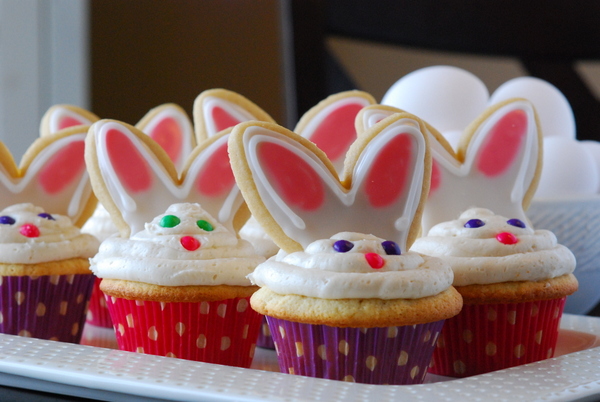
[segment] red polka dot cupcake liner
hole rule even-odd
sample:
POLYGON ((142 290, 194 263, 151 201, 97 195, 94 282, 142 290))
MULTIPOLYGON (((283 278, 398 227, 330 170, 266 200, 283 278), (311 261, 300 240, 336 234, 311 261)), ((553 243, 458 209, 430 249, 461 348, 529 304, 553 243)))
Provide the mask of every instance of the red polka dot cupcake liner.
POLYGON ((109 328, 113 327, 109 311, 106 304, 106 300, 104 294, 100 289, 101 278, 96 277, 94 283, 93 290, 90 299, 89 308, 87 313, 86 322, 87 323, 97 327, 109 328))
POLYGON ((266 317, 263 317, 257 341, 257 346, 262 348, 269 349, 275 349, 274 342, 267 322, 266 317))
POLYGON ((519 303, 499 304, 465 305, 460 314, 447 320, 437 344, 429 372, 440 375, 455 377, 467 377, 538 361, 553 357, 557 341, 560 320, 567 297, 559 299, 519 303))
POLYGON ((169 302, 169 303, 129 300, 106 295, 107 305, 112 318, 118 345, 121 350, 241 367, 249 368, 253 358, 262 316, 250 307, 249 298, 239 298, 208 302, 169 302))
POLYGON ((93 287, 94 275, 84 275, 19 276, 0 276, 0 333, 73 343, 79 343, 85 322, 89 298, 93 287))
POLYGON ((271 317, 267 317, 274 343, 281 372, 312 377, 369 384, 407 385, 423 383, 437 339, 443 326, 444 320, 431 323, 407 326, 375 328, 340 328, 323 325, 314 325, 292 322, 271 317))

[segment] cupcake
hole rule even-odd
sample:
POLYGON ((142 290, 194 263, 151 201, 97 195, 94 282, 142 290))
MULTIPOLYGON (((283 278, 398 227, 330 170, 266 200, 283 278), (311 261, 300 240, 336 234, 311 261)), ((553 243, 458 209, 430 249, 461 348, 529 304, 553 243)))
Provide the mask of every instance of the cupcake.
POLYGON ((372 384, 413 384, 423 382, 433 349, 444 320, 457 314, 463 302, 451 284, 453 276, 450 267, 439 259, 426 257, 406 251, 419 230, 420 215, 429 184, 430 155, 420 121, 410 114, 398 114, 383 120, 357 139, 347 152, 342 180, 338 179, 334 166, 320 149, 311 142, 278 125, 255 122, 242 123, 235 127, 229 141, 232 167, 239 186, 253 215, 282 250, 259 267, 248 277, 261 288, 251 298, 251 308, 265 315, 275 342, 280 369, 284 373, 372 384))
POLYGON ((519 219, 500 216, 487 209, 473 208, 463 213, 459 219, 435 225, 426 236, 416 240, 410 250, 425 255, 441 258, 451 266, 454 272, 454 286, 463 297, 464 305, 460 314, 446 321, 435 351, 430 372, 451 377, 466 377, 541 360, 552 357, 556 346, 559 324, 566 298, 577 290, 578 284, 572 273, 575 268, 575 258, 567 248, 557 243, 555 235, 547 230, 535 230, 527 223, 519 219))
POLYGON ((0 306, 0 332, 8 334, 74 343, 79 343, 84 325, 88 302, 94 279, 89 267, 88 258, 96 253, 99 244, 93 236, 80 233, 68 217, 56 214, 50 214, 32 204, 25 203, 11 206, 0 211, 0 282, 1 291, 0 306))
POLYGON ((94 273, 102 279, 100 289, 105 293, 120 349, 130 351, 245 367, 250 366, 258 333, 261 316, 249 307, 249 297, 256 289, 245 277, 264 259, 256 255, 251 245, 237 237, 201 208, 199 204, 175 204, 146 225, 146 229, 128 238, 112 237, 103 242, 98 253, 91 261, 94 273))

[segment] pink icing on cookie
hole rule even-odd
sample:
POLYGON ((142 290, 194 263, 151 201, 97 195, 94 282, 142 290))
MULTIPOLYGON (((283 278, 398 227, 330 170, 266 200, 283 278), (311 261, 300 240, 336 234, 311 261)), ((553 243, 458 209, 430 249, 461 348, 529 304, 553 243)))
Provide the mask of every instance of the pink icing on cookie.
POLYGON ((75 118, 70 116, 64 116, 58 123, 58 127, 57 125, 58 130, 60 130, 71 127, 79 125, 85 125, 89 124, 89 121, 75 118))
POLYGON ((515 110, 502 117, 490 131, 480 152, 476 163, 478 171, 487 176, 492 177, 503 174, 513 163, 518 154, 526 135, 528 126, 527 115, 521 110, 515 110))
POLYGON ((440 187, 441 183, 441 174, 439 165, 437 161, 433 160, 432 163, 431 179, 430 184, 430 189, 429 194, 433 193, 440 187))
POLYGON ((304 211, 313 211, 318 209, 323 203, 325 195, 323 189, 321 181, 317 173, 301 158, 294 153, 279 144, 269 143, 264 143, 257 149, 257 153, 262 163, 267 174, 271 173, 272 180, 272 184, 276 187, 276 191, 283 197, 285 202, 295 206, 304 211))
POLYGON ((232 127, 241 122, 239 119, 237 119, 227 112, 224 108, 220 107, 214 107, 212 110, 211 115, 213 119, 217 132, 232 127))
POLYGON ((145 159, 138 150, 120 130, 109 130, 106 134, 106 148, 110 162, 114 169, 116 174, 120 177, 123 184, 129 192, 136 193, 146 191, 152 187, 152 180, 149 166, 145 159))
POLYGON ((406 191, 406 186, 411 178, 410 176, 412 172, 410 160, 414 152, 412 139, 409 134, 401 134, 393 139, 382 148, 375 162, 367 175, 365 190, 371 205, 375 207, 384 207, 393 203, 398 197, 398 196, 406 191))
POLYGON ((197 186, 198 193, 202 194, 209 197, 216 197, 223 196, 230 192, 235 185, 235 179, 229 161, 229 156, 227 150, 227 143, 224 143, 209 157, 205 165, 198 175, 197 186))
POLYGON ((173 118, 166 118, 158 123, 151 132, 146 133, 155 141, 167 152, 172 161, 178 161, 181 157, 183 140, 180 126, 173 118))
POLYGON ((67 186, 82 175, 86 168, 84 160, 84 141, 78 141, 69 144, 54 155, 48 162, 38 176, 39 183, 46 193, 51 194, 55 194, 59 193, 67 186))

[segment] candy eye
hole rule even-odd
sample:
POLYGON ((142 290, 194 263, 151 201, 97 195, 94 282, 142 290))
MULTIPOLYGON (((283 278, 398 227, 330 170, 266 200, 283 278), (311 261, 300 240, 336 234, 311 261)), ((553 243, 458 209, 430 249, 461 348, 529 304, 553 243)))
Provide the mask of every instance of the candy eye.
POLYGON ((204 220, 198 220, 196 223, 199 228, 209 232, 214 230, 214 227, 208 221, 204 220))
POLYGON ((161 218, 159 225, 162 227, 167 228, 171 228, 176 226, 181 222, 179 218, 173 215, 166 215, 161 218))
POLYGON ((333 245, 333 249, 338 252, 344 253, 350 251, 354 246, 355 245, 351 242, 346 240, 337 240, 333 245))
POLYGON ((525 228, 526 226, 524 222, 518 219, 514 218, 513 219, 509 219, 507 222, 509 225, 521 228, 525 228))
POLYGON ((399 246, 396 242, 392 241, 383 241, 382 244, 383 248, 387 255, 401 255, 401 251, 399 246))
POLYGON ((42 213, 38 214, 38 216, 43 218, 46 219, 51 220, 55 220, 55 219, 51 214, 47 213, 42 213))
POLYGON ((9 216, 0 216, 0 224, 8 225, 12 225, 16 223, 15 219, 9 216))
POLYGON ((465 228, 478 228, 484 226, 485 224, 482 220, 478 219, 469 219, 464 225, 465 228))

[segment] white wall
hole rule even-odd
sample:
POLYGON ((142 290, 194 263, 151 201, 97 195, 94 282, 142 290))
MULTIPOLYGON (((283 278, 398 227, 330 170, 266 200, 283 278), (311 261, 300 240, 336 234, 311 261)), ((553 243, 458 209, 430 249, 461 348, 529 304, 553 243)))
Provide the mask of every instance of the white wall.
POLYGON ((89 92, 88 67, 89 61, 88 26, 88 2, 83 0, 0 0, 0 140, 7 145, 18 163, 23 153, 39 134, 39 123, 45 111, 54 104, 67 103, 90 109, 89 92))

